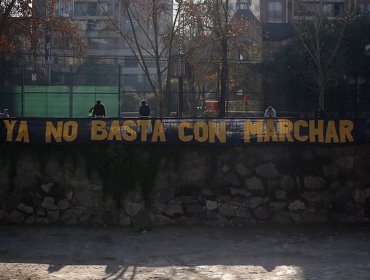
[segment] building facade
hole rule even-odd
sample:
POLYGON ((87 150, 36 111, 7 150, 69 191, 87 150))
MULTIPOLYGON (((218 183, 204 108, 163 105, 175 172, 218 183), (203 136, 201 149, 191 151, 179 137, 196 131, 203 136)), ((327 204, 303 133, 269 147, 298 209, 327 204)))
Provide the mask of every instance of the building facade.
MULTIPOLYGON (((71 83, 85 85, 116 85, 120 83, 123 88, 129 91, 149 91, 150 88, 137 56, 137 45, 142 46, 148 52, 143 56, 150 73, 156 75, 155 61, 150 58, 154 51, 149 40, 143 33, 148 32, 149 36, 154 36, 152 28, 153 24, 149 24, 149 17, 145 17, 149 12, 151 1, 141 0, 141 10, 134 19, 128 16, 122 0, 56 0, 55 5, 55 14, 72 21, 76 24, 79 34, 86 46, 83 57, 76 57, 72 50, 63 44, 58 36, 51 34, 50 60, 51 70, 51 84, 66 84, 71 83), (131 36, 134 30, 138 40, 137 44, 130 44, 135 38, 131 36), (146 25, 145 32, 141 27, 146 25)), ((166 5, 158 21, 158 31, 162 33, 166 31, 168 26, 172 24, 172 1, 165 0, 166 5)), ((135 5, 135 1, 131 2, 135 5)))

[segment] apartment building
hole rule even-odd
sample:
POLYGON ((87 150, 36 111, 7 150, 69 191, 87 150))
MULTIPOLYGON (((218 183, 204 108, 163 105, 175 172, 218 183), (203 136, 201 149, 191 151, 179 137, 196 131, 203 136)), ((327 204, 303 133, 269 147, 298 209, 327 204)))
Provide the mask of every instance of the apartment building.
MULTIPOLYGON (((76 59, 72 54, 70 50, 60 47, 58 40, 53 40, 53 44, 51 48, 52 58, 52 69, 60 75, 52 75, 60 78, 55 80, 56 83, 66 83, 65 77, 73 73, 75 84, 117 85, 119 81, 119 71, 121 71, 121 83, 123 88, 132 91, 141 91, 150 90, 147 81, 138 61, 123 34, 131 33, 133 27, 137 33, 140 45, 147 47, 150 53, 150 45, 147 39, 140 32, 139 24, 147 25, 147 31, 152 33, 150 24, 143 19, 143 23, 134 20, 131 24, 121 0, 56 0, 55 13, 59 16, 72 20, 78 27, 79 34, 86 44, 85 57, 81 59, 76 59)), ((172 1, 164 0, 167 4, 167 9, 162 12, 159 21, 159 32, 164 32, 169 24, 172 24, 172 1)), ((149 57, 145 58, 151 74, 155 75, 155 63, 149 57)), ((140 12, 143 16, 149 11, 145 11, 145 6, 142 6, 140 12)))
POLYGON ((330 19, 342 16, 347 12, 351 10, 356 10, 365 13, 369 13, 370 7, 370 0, 260 0, 260 13, 262 22, 275 23, 289 23, 294 20, 307 19, 319 11, 323 11, 324 15, 330 19))

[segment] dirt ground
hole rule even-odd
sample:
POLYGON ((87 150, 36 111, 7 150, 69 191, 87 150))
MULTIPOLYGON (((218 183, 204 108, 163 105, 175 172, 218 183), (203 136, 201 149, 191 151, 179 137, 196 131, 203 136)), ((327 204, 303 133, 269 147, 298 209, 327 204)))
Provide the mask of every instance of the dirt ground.
POLYGON ((370 279, 370 225, 350 226, 334 226, 330 225, 310 226, 274 226, 260 225, 241 228, 182 227, 168 227, 156 228, 146 233, 138 233, 131 229, 113 228, 67 227, 40 227, 4 226, 0 227, 0 279, 36 280, 41 279, 156 279, 222 279, 226 280, 241 279, 265 279, 272 280, 309 279, 361 280, 370 279))

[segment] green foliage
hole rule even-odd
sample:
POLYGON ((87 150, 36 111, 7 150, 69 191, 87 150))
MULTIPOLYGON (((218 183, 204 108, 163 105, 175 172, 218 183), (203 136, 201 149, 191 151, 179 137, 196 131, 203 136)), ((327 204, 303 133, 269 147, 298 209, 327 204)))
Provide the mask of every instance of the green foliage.
POLYGON ((346 29, 344 33, 342 48, 340 49, 340 53, 344 60, 344 63, 347 75, 352 75, 356 76, 359 75, 366 78, 370 78, 370 55, 369 51, 366 51, 366 46, 370 45, 370 17, 366 16, 356 16, 351 22, 346 29))
POLYGON ((121 110, 124 112, 138 112, 142 100, 146 100, 151 109, 152 115, 155 115, 156 106, 156 99, 154 95, 155 94, 149 93, 145 94, 143 93, 139 93, 135 91, 129 92, 123 91, 121 97, 121 110))
MULTIPOLYGON (((352 105, 350 100, 353 95, 353 87, 348 86, 351 78, 361 77, 368 81, 370 77, 370 55, 366 51, 366 46, 370 44, 370 17, 357 16, 346 20, 347 24, 343 32, 343 36, 339 43, 338 51, 326 68, 325 66, 329 61, 330 56, 338 41, 338 37, 343 29, 343 23, 339 20, 329 21, 325 19, 319 31, 320 52, 325 78, 325 85, 327 93, 327 103, 336 104, 336 111, 341 106, 349 111, 352 105)), ((277 94, 298 100, 317 91, 317 68, 314 63, 308 52, 303 46, 298 36, 293 38, 275 50, 272 60, 265 62, 261 71, 265 74, 269 73, 274 83, 274 88, 277 94)), ((305 22, 302 37, 306 44, 315 45, 314 27, 312 22, 305 22)), ((297 104, 296 101, 291 104, 297 104)))
POLYGON ((292 102, 292 104, 297 104, 296 100, 298 99, 308 92, 313 91, 313 87, 312 74, 307 66, 308 63, 306 55, 296 37, 286 44, 279 47, 273 55, 272 59, 264 63, 260 70, 264 75, 273 81, 274 90, 278 96, 287 96, 292 102))
POLYGON ((139 106, 142 99, 136 92, 123 92, 122 97, 121 95, 122 104, 121 108, 123 111, 130 112, 134 112, 138 111, 139 106))

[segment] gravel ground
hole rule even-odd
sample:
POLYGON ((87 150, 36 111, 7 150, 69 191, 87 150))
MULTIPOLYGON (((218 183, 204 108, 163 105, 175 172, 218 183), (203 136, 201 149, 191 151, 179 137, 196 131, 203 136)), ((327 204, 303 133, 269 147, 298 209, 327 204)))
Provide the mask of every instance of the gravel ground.
POLYGON ((348 226, 329 225, 305 226, 258 225, 244 228, 180 227, 166 227, 158 228, 146 233, 136 233, 132 229, 77 227, 42 227, 4 226, 0 227, 0 279, 36 280, 41 279, 183 279, 189 280, 208 279, 252 279, 284 280, 297 279, 337 279, 350 280, 370 279, 370 225, 348 226))

